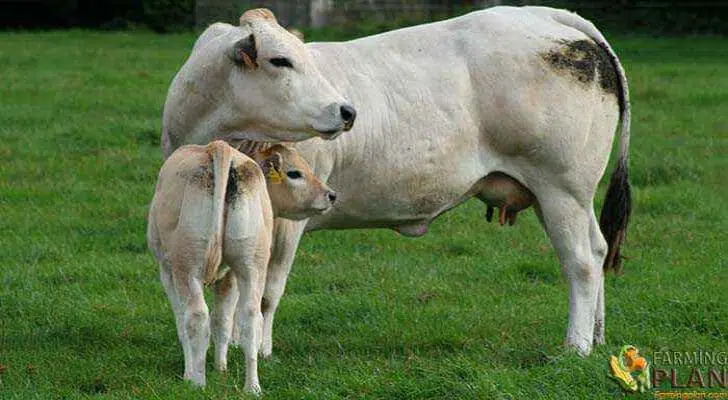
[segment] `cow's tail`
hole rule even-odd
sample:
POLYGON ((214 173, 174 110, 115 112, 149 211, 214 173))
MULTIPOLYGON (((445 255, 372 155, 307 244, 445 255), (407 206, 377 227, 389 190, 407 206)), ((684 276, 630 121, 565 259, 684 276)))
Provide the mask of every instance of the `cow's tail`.
POLYGON ((628 180, 628 156, 630 132, 631 109, 629 99, 629 91, 625 72, 616 54, 599 30, 589 21, 572 12, 542 7, 533 7, 533 12, 542 15, 547 15, 559 23, 581 31, 595 41, 609 57, 617 73, 619 86, 618 97, 620 113, 620 151, 617 165, 611 176, 609 185, 599 220, 600 228, 608 244, 608 252, 603 265, 605 271, 611 269, 618 273, 621 266, 622 257, 619 252, 625 237, 631 211, 631 189, 628 180))
POLYGON ((232 149, 228 144, 221 140, 217 140, 207 145, 207 152, 212 157, 214 179, 213 200, 212 205, 213 209, 211 225, 211 233, 205 255, 204 280, 205 286, 213 283, 216 279, 218 267, 222 260, 222 247, 224 227, 225 200, 232 157, 232 149))

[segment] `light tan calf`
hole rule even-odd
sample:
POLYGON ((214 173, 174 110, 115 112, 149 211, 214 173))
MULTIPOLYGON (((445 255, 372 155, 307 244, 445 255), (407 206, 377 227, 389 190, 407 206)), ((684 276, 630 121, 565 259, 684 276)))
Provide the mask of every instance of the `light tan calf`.
POLYGON ((336 197, 335 193, 312 174, 308 165, 294 150, 278 145, 255 154, 253 160, 222 141, 215 141, 205 146, 191 145, 182 147, 173 153, 162 166, 150 210, 147 233, 148 243, 160 264, 160 277, 176 317, 178 336, 183 348, 185 360, 184 378, 198 385, 205 386, 205 359, 210 337, 210 318, 203 294, 203 285, 214 284, 215 304, 212 319, 212 331, 215 344, 215 367, 221 371, 227 370, 227 352, 233 329, 233 321, 241 321, 239 329, 246 362, 246 390, 257 393, 260 389, 257 373, 257 357, 262 337, 261 300, 266 278, 266 268, 269 260, 274 217, 300 219, 323 213, 330 208, 336 197), (217 269, 224 262, 229 268, 217 269))

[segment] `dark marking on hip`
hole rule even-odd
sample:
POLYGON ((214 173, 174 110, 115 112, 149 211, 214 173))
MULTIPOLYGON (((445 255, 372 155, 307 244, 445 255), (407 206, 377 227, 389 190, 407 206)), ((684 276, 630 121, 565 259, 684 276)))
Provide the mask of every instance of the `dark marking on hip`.
POLYGON ((568 72, 580 82, 585 84, 592 83, 598 76, 600 87, 606 92, 618 96, 619 88, 617 73, 606 48, 590 40, 583 40, 569 41, 563 40, 558 42, 559 46, 541 54, 542 58, 552 66, 555 70, 568 72))
POLYGON ((231 166, 226 190, 226 203, 233 204, 238 198, 241 195, 254 184, 255 173, 255 169, 259 167, 250 161, 248 162, 244 162, 236 166, 231 166))
POLYGON ((234 202, 237 198, 238 194, 238 178, 237 174, 236 169, 231 166, 230 168, 225 197, 225 202, 229 204, 234 202))
POLYGON ((202 165, 197 168, 189 175, 189 182, 199 187, 204 190, 212 196, 214 192, 214 175, 211 162, 209 165, 202 165))

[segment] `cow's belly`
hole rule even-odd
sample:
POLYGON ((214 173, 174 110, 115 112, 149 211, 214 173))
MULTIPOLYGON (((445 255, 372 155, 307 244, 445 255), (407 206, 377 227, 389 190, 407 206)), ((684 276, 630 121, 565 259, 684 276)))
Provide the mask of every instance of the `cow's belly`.
POLYGON ((328 229, 387 228, 395 229, 408 236, 420 236, 425 233, 430 222, 440 214, 465 200, 468 187, 463 187, 458 191, 453 190, 446 194, 444 188, 443 192, 431 194, 423 194, 419 197, 403 198, 393 198, 385 196, 375 196, 381 193, 372 193, 374 196, 365 196, 359 199, 338 201, 334 208, 325 214, 310 219, 305 230, 328 229))
POLYGON ((437 172, 435 163, 431 165, 432 171, 424 164, 419 170, 398 169, 395 165, 379 174, 365 174, 366 168, 353 168, 349 170, 337 171, 329 178, 329 185, 336 190, 339 196, 332 210, 323 215, 310 219, 305 230, 328 229, 386 228, 394 229, 407 236, 420 236, 427 232, 427 227, 437 216, 461 203, 472 196, 471 190, 473 186, 482 176, 482 169, 465 162, 458 164, 441 161, 437 172))

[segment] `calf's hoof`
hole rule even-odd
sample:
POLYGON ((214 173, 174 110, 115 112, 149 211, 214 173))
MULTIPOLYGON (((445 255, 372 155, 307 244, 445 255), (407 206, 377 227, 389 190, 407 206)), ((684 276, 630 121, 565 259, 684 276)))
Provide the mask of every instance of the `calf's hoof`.
POLYGON ((216 363, 215 366, 216 370, 221 373, 226 373, 228 369, 226 361, 225 363, 216 363))
POLYGON ((258 352, 259 357, 262 358, 266 359, 271 357, 272 355, 272 344, 269 342, 266 343, 265 340, 261 345, 258 352))

